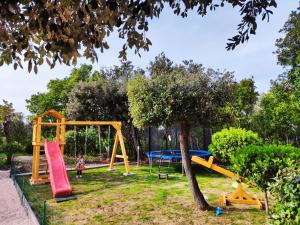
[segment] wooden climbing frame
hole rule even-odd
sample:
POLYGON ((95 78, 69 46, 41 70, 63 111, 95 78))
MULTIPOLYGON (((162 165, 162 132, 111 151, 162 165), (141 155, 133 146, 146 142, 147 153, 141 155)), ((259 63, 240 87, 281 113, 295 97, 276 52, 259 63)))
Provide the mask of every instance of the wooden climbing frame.
POLYGON ((33 150, 32 171, 31 184, 38 184, 50 182, 47 173, 47 168, 45 175, 41 175, 40 166, 41 166, 40 155, 43 150, 44 144, 41 139, 42 138, 41 131, 43 126, 52 126, 56 127, 56 133, 55 138, 59 141, 61 153, 64 154, 65 138, 66 126, 70 125, 74 126, 91 125, 101 126, 102 125, 106 125, 114 127, 116 131, 115 139, 109 168, 109 170, 114 170, 114 166, 115 158, 122 158, 124 161, 126 172, 124 175, 130 175, 130 170, 128 161, 128 157, 126 153, 124 141, 121 129, 122 123, 118 121, 67 121, 65 116, 61 114, 54 110, 50 110, 33 119, 34 126, 33 127, 32 140, 33 150), (51 122, 42 122, 43 118, 47 116, 51 116, 57 121, 51 122), (117 155, 117 150, 119 144, 121 148, 122 155, 117 155))

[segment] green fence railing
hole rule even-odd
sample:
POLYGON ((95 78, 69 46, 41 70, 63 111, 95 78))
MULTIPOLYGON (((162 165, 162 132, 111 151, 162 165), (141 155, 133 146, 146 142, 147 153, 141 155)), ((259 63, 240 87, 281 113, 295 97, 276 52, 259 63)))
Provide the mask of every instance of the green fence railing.
POLYGON ((35 196, 35 187, 30 185, 29 177, 22 174, 18 166, 17 166, 14 161, 11 166, 11 177, 13 181, 20 198, 22 204, 33 221, 34 224, 39 225, 37 224, 45 225, 52 224, 53 218, 53 212, 50 207, 48 207, 46 199, 37 199, 35 196))

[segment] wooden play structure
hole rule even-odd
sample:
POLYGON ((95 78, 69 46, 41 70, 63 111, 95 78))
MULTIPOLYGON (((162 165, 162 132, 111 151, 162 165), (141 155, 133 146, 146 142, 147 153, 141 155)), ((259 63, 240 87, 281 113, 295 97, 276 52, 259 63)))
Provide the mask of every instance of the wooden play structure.
POLYGON ((207 161, 199 157, 193 155, 192 160, 192 161, 199 164, 203 166, 211 169, 228 177, 237 180, 241 180, 238 184, 234 193, 227 196, 224 192, 220 197, 220 204, 223 206, 234 204, 240 204, 253 205, 257 208, 259 209, 263 209, 264 208, 264 204, 263 200, 259 199, 256 197, 250 196, 243 188, 243 183, 248 185, 252 187, 256 187, 256 183, 248 182, 245 178, 238 175, 215 164, 213 164, 214 157, 212 156, 211 155, 207 161))
POLYGON ((31 184, 40 184, 49 182, 49 177, 47 173, 47 162, 41 162, 41 152, 45 152, 44 145, 44 140, 42 140, 42 126, 49 126, 56 127, 56 131, 55 135, 56 139, 59 143, 60 150, 63 156, 64 153, 65 139, 66 126, 70 125, 75 126, 91 125, 102 126, 112 126, 116 131, 114 143, 109 168, 110 170, 114 170, 114 166, 115 158, 122 158, 124 161, 126 172, 124 175, 130 175, 130 170, 128 161, 128 157, 126 153, 123 137, 121 129, 122 124, 118 121, 67 121, 66 117, 54 110, 49 110, 33 119, 34 124, 33 129, 32 140, 33 150, 32 171, 31 184), (117 155, 117 150, 119 144, 123 155, 117 155), (46 166, 45 172, 46 174, 42 175, 41 166, 46 166), (45 118, 49 118, 50 117, 55 121, 48 122, 44 122, 45 118))

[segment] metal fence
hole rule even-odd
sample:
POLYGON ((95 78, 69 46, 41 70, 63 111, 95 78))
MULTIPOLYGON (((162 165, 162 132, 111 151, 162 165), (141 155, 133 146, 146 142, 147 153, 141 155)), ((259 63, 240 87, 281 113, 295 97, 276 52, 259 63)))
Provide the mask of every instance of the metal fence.
POLYGON ((11 176, 12 180, 20 198, 22 206, 24 207, 27 213, 34 225, 42 225, 51 224, 51 221, 53 221, 53 212, 47 205, 47 204, 46 200, 32 201, 30 201, 30 195, 34 195, 34 190, 31 185, 29 181, 29 177, 22 174, 22 172, 20 171, 18 166, 13 162, 12 161, 11 170, 11 176))

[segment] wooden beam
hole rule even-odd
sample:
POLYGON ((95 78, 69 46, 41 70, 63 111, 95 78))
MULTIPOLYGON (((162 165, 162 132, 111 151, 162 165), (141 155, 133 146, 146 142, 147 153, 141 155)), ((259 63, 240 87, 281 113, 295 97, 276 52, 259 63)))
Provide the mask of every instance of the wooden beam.
POLYGON ((108 125, 117 126, 121 126, 121 122, 119 121, 67 121, 66 120, 65 125, 108 125))

